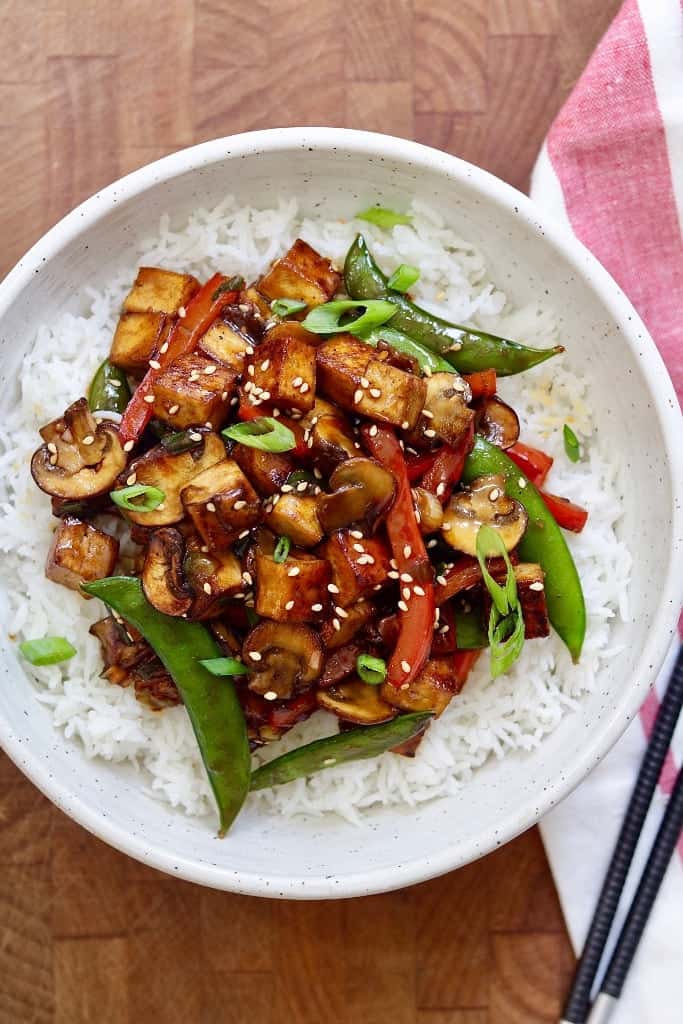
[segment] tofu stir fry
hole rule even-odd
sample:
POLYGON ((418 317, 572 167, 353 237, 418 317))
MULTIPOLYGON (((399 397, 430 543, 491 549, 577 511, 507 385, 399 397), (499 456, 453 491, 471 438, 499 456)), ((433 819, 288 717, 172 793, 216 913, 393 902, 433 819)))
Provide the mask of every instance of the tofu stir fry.
MULTIPOLYGON (((416 306, 406 292, 420 272, 403 266, 388 280, 358 235, 342 272, 301 238, 254 283, 217 273, 207 282, 162 268, 141 267, 124 304, 108 355, 85 395, 40 430, 43 443, 32 458, 32 478, 51 499, 57 525, 47 561, 48 578, 107 604, 110 612, 90 629, 101 643, 105 678, 113 685, 133 688, 137 698, 156 712, 183 702, 189 711, 225 831, 248 792, 388 750, 412 757, 430 721, 455 700, 476 660, 486 649, 493 677, 509 669, 527 641, 548 637, 551 623, 577 660, 586 626, 581 584, 560 528, 581 530, 587 513, 541 488, 553 460, 520 442, 516 412, 495 395, 497 377, 529 370, 562 349, 541 350, 445 321, 416 306), (250 772, 249 752, 274 740, 321 708, 340 719, 340 734, 296 749, 250 772)), ((60 638, 43 638, 42 662, 60 661, 60 638)))

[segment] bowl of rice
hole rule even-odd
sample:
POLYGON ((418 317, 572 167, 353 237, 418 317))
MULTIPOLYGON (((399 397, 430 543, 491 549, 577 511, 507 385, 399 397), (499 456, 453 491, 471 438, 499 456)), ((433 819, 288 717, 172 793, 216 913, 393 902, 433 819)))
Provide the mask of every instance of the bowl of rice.
MULTIPOLYGON (((493 176, 456 158, 405 140, 348 130, 309 127, 255 132, 198 145, 142 168, 89 199, 42 238, 0 285, 0 361, 4 383, 0 421, 0 612, 0 744, 13 761, 58 807, 107 843, 158 869, 215 888, 263 896, 314 899, 357 896, 403 887, 456 868, 503 844, 535 822, 574 788, 610 749, 636 713, 669 648, 682 598, 683 552, 681 415, 669 377, 640 319, 614 281, 563 225, 550 222, 529 199, 493 176), (519 412, 524 439, 555 458, 548 487, 590 509, 586 529, 567 538, 583 584, 589 621, 581 660, 575 665, 558 637, 527 646, 510 672, 493 681, 482 658, 462 692, 430 728, 414 759, 388 753, 251 795, 227 838, 218 839, 210 793, 186 711, 181 705, 156 714, 103 678, 99 645, 87 629, 102 613, 98 606, 44 578, 44 562, 54 525, 49 502, 31 483, 29 466, 39 426, 62 412, 107 354, 123 297, 139 265, 159 266, 208 278, 216 270, 256 277, 300 236, 339 265, 360 226, 353 216, 372 204, 408 212, 409 222, 386 229, 363 222, 364 236, 387 272, 405 263, 420 267, 416 301, 444 317, 543 348, 562 343, 565 354, 521 376, 502 379, 498 393, 519 412), (18 656, 19 641, 47 635, 70 637, 78 653, 64 664, 34 668, 18 656), (562 447, 565 422, 580 440, 585 457, 575 465, 562 447)), ((320 711, 280 740, 282 751, 337 730, 332 717, 320 711)))

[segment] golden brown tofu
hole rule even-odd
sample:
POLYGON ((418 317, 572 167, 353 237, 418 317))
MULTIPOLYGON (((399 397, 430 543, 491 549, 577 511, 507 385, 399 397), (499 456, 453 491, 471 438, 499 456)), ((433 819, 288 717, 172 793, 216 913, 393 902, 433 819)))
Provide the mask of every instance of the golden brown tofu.
POLYGON ((231 399, 236 389, 237 374, 231 369, 206 358, 196 353, 180 356, 164 371, 160 374, 154 386, 153 412, 156 417, 178 429, 184 429, 191 426, 209 424, 216 429, 227 419, 231 399))
POLYGON ((226 459, 215 464, 194 478, 181 492, 181 500, 197 531, 212 551, 227 549, 238 537, 240 532, 257 524, 263 516, 258 496, 247 478, 234 460, 226 459))
POLYGON ((275 262, 269 271, 258 283, 258 290, 269 299, 288 298, 302 300, 310 306, 317 306, 330 300, 338 289, 341 281, 341 274, 335 270, 331 263, 301 239, 297 239, 285 255, 275 262))
POLYGON ((275 337, 270 336, 275 332, 269 332, 248 361, 245 390, 263 400, 286 411, 294 409, 306 412, 313 408, 315 400, 316 376, 316 349, 293 334, 281 333, 275 337))
POLYGON ((266 497, 277 493, 294 470, 294 463, 287 455, 279 453, 272 453, 252 448, 246 445, 236 444, 232 450, 232 456, 247 476, 258 493, 266 497))
POLYGON ((158 346, 167 318, 163 313, 153 312, 130 312, 121 314, 113 339, 109 359, 112 364, 131 374, 142 374, 147 371, 149 362, 158 346))
POLYGON ((461 685, 455 678, 452 659, 446 658, 430 659, 417 678, 405 690, 395 687, 388 683, 383 683, 380 688, 380 695, 383 700, 395 707, 408 712, 431 711, 438 717, 444 710, 454 695, 459 692, 461 685))
MULTIPOLYGON (((321 637, 323 644, 327 650, 335 650, 347 643, 357 635, 371 620, 375 612, 374 606, 368 600, 362 599, 346 609, 346 616, 340 615, 336 605, 332 610, 331 616, 323 624, 321 631, 321 637)), ((335 602, 338 595, 334 595, 335 602)))
POLYGON ((320 345, 317 351, 317 373, 318 387, 331 399, 349 411, 411 430, 417 422, 424 405, 426 386, 422 379, 374 357, 373 349, 349 335, 340 335, 320 345))
POLYGON ((147 484, 159 488, 165 495, 163 503, 153 511, 140 513, 126 510, 125 515, 131 522, 144 527, 164 526, 179 522, 184 516, 185 512, 181 499, 181 491, 195 477, 211 466, 225 459, 225 447, 220 437, 215 433, 203 431, 203 445, 184 452, 171 453, 162 445, 156 446, 130 464, 123 475, 121 486, 127 483, 147 484))
POLYGON ((224 612, 226 601, 245 590, 240 562, 232 551, 206 552, 195 538, 188 541, 183 567, 184 575, 194 595, 193 605, 189 614, 190 618, 203 620, 218 617, 224 612))
POLYGON ((220 319, 215 322, 201 338, 198 344, 199 351, 240 373, 244 370, 245 356, 251 354, 254 345, 262 340, 266 323, 258 307, 248 302, 240 302, 240 304, 227 306, 222 312, 220 319))
POLYGON ((295 544, 302 547, 315 547, 323 538, 323 531, 318 518, 316 497, 291 493, 280 494, 279 499, 265 519, 265 525, 276 534, 287 536, 295 544))
POLYGON ((257 551, 255 562, 256 584, 256 611, 260 616, 282 622, 320 622, 324 620, 329 604, 330 567, 326 561, 303 552, 292 553, 283 563, 276 563, 272 557, 257 551))
POLYGON ((115 538, 91 525, 71 516, 61 521, 54 534, 48 555, 46 566, 46 576, 53 581, 73 590, 79 591, 81 583, 104 578, 112 574, 118 556, 119 544, 115 538))
POLYGON ((259 312, 264 321, 268 321, 272 316, 270 304, 254 285, 249 285, 240 292, 239 299, 239 304, 250 304, 255 310, 259 312))
POLYGON ((123 305, 124 312, 152 312, 174 314, 182 307, 186 306, 199 287, 198 281, 191 275, 178 273, 158 268, 140 267, 135 281, 123 305))
POLYGON ((389 549, 384 541, 377 537, 356 539, 349 530, 339 530, 329 537, 320 548, 320 555, 330 563, 333 584, 337 587, 339 592, 334 601, 343 608, 353 605, 358 599, 367 595, 390 582, 388 574, 391 570, 389 549))

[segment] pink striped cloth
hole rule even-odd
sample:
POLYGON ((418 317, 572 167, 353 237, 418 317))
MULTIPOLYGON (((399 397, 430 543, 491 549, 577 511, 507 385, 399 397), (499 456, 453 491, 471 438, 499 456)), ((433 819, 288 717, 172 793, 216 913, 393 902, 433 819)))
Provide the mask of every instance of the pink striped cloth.
MULTIPOLYGON (((646 323, 670 371, 680 401, 683 394, 683 0, 626 0, 552 127, 537 162, 532 179, 531 196, 569 226, 605 265, 633 302, 646 323)), ((676 652, 672 653, 640 713, 619 744, 573 795, 543 820, 542 832, 575 949, 581 948, 616 835, 676 652)), ((681 1024, 683 1020, 683 841, 673 860, 613 1022, 617 1024, 681 1024)), ((660 782, 657 800, 638 852, 633 875, 639 875, 679 766, 683 764, 683 721, 678 728, 660 782)), ((629 902, 635 887, 632 883, 624 901, 629 902)))

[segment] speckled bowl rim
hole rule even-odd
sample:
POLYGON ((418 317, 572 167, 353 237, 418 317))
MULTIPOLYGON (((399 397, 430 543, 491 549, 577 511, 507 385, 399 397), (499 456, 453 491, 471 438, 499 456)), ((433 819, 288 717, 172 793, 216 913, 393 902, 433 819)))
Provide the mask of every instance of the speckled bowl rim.
MULTIPOLYGON (((38 269, 59 255, 61 250, 122 201, 160 183, 231 157, 296 148, 346 152, 414 164, 461 182, 478 191, 483 200, 503 205, 545 238, 600 297, 603 305, 620 327, 624 342, 637 354, 664 439, 674 497, 683 495, 683 419, 669 375, 653 341, 626 296, 597 260, 566 227, 547 216, 526 195, 487 172, 460 159, 421 144, 381 134, 326 127, 307 128, 276 128, 231 136, 184 149, 137 170, 95 194, 62 219, 31 248, 0 285, 0 320, 38 269)), ((619 739, 637 711, 667 654, 683 597, 683 551, 672 551, 668 572, 661 589, 656 631, 652 632, 625 687, 621 704, 607 721, 601 721, 564 777, 542 793, 530 796, 491 828, 457 847, 447 846, 436 856, 423 857, 341 877, 270 877, 199 862, 189 857, 175 857, 127 833, 49 774, 45 762, 17 739, 6 721, 0 719, 0 745, 17 766, 51 801, 89 831, 119 850, 168 874, 211 887, 258 896, 313 899, 350 897, 398 889, 441 875, 483 855, 535 824, 549 809, 571 792, 619 739)), ((682 502, 674 500, 672 537, 683 536, 682 502)))

